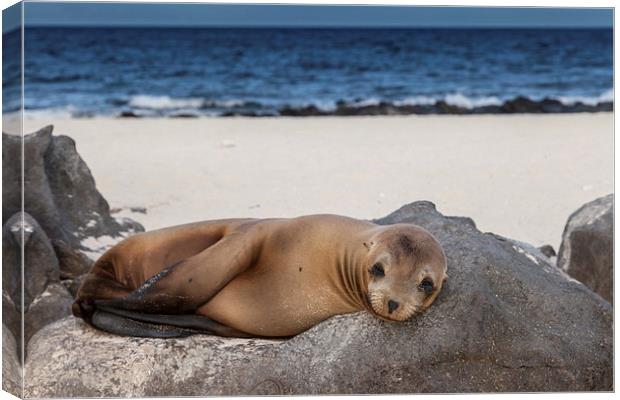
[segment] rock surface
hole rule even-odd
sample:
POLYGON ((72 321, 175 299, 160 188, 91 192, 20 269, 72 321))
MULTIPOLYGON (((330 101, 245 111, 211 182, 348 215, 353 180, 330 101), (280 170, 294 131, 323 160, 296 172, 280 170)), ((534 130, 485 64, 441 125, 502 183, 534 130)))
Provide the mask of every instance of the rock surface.
POLYGON ((10 330, 3 324, 2 329, 2 388, 3 390, 21 398, 22 392, 22 375, 20 357, 17 352, 17 347, 15 339, 10 330))
POLYGON ((60 271, 60 278, 64 280, 67 279, 75 279, 83 275, 89 271, 93 263, 94 262, 80 252, 73 249, 67 244, 60 240, 53 240, 51 243, 58 259, 60 271))
POLYGON ((402 222, 416 223, 430 230, 443 245, 449 260, 449 281, 435 303, 424 314, 404 323, 385 323, 364 312, 334 317, 289 340, 228 339, 201 335, 180 339, 152 339, 119 337, 96 330, 71 316, 44 327, 31 339, 26 364, 26 397, 185 396, 269 394, 296 394, 533 391, 570 391, 613 390, 612 310, 609 304, 587 288, 547 262, 543 255, 531 253, 528 247, 496 235, 480 233, 470 219, 443 217, 429 202, 416 202, 376 222, 383 224, 402 222))
POLYGON ((14 338, 21 338, 21 315, 13 301, 7 292, 3 290, 2 295, 2 323, 6 328, 10 330, 14 338))
POLYGON ((562 236, 562 242, 559 250, 557 266, 573 277, 583 283, 608 301, 613 303, 613 193, 585 204, 569 217, 562 236))
POLYGON ((550 245, 547 244, 539 247, 538 246, 538 250, 542 253, 548 258, 551 259, 558 256, 554 248, 550 245))
MULTIPOLYGON (((24 136, 24 210, 33 216, 52 240, 60 240, 75 249, 91 250, 81 242, 84 238, 107 236, 117 237, 125 234, 143 230, 141 225, 129 219, 119 222, 110 215, 108 203, 96 189, 95 182, 88 167, 78 154, 73 139, 66 136, 52 136, 53 126, 48 126, 38 131, 24 136)), ((21 137, 3 133, 3 225, 11 215, 21 210, 20 178, 21 172, 20 145, 21 137)))
POLYGON ((58 260, 51 243, 45 232, 29 214, 24 213, 22 222, 22 213, 18 212, 8 219, 3 228, 3 290, 7 292, 19 310, 21 303, 21 282, 22 276, 21 265, 21 255, 22 229, 23 229, 24 259, 24 275, 25 279, 24 290, 24 306, 27 311, 31 302, 44 291, 48 284, 52 282, 58 282, 60 277, 58 260))
POLYGON ((32 336, 43 327, 55 321, 67 316, 71 315, 71 306, 73 302, 73 298, 66 288, 59 283, 53 283, 48 285, 45 291, 35 298, 25 315, 24 328, 24 340, 27 345, 32 336))

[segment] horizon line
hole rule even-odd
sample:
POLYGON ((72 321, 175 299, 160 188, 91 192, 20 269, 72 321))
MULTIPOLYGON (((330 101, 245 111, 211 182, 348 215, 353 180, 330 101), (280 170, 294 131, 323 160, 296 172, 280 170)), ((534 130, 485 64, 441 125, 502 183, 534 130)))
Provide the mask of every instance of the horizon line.
MULTIPOLYGON (((28 24, 24 26, 27 28, 72 28, 91 29, 112 28, 151 29, 155 28, 172 29, 301 29, 365 29, 369 30, 380 29, 420 29, 444 29, 448 30, 481 29, 493 29, 497 30, 502 29, 508 30, 513 29, 567 30, 579 29, 600 30, 614 30, 613 26, 607 27, 592 25, 558 26, 518 25, 459 25, 445 26, 439 25, 435 26, 427 25, 416 26, 410 25, 314 25, 173 25, 121 24, 103 24, 99 25, 87 24, 28 24)), ((11 30, 2 33, 5 34, 21 29, 21 25, 11 30)))

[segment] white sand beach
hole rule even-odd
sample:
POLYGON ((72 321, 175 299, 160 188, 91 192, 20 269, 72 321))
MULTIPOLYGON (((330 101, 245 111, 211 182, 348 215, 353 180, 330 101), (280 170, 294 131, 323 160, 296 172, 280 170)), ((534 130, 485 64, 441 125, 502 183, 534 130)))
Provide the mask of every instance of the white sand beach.
POLYGON ((315 213, 334 213, 363 218, 381 217, 410 202, 430 199, 443 214, 472 217, 480 229, 538 245, 550 244, 558 248, 565 223, 570 213, 586 202, 613 191, 613 113, 558 115, 408 116, 362 117, 146 119, 74 119, 26 120, 26 132, 32 131, 48 123, 55 124, 54 134, 67 134, 76 140, 79 152, 91 169, 99 189, 113 208, 125 208, 119 215, 132 217, 151 229, 199 220, 230 217, 286 217, 315 213), (147 214, 129 212, 128 207, 146 207, 147 214))

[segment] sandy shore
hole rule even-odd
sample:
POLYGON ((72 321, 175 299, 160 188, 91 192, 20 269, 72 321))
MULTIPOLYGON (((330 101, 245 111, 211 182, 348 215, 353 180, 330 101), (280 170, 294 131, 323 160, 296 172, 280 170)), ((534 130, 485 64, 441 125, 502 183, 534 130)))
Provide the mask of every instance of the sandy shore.
POLYGON ((360 117, 152 119, 65 119, 26 121, 26 131, 31 131, 46 123, 54 123, 56 134, 65 134, 75 138, 79 152, 92 170, 98 187, 113 208, 146 207, 146 214, 123 211, 118 214, 132 217, 151 229, 198 220, 228 217, 293 216, 314 213, 336 213, 362 218, 381 217, 411 201, 431 200, 443 214, 470 216, 481 229, 538 245, 549 243, 557 249, 567 216, 583 203, 613 191, 613 113, 562 115, 360 117))

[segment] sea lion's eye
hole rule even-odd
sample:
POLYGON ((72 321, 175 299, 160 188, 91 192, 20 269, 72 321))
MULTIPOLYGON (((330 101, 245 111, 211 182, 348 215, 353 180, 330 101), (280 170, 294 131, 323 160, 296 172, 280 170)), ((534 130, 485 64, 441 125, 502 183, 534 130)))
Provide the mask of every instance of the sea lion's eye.
POLYGON ((421 291, 423 291, 427 294, 431 294, 429 293, 433 292, 433 281, 430 279, 426 278, 422 280, 418 287, 421 291))
POLYGON ((381 263, 375 263, 372 267, 370 273, 371 271, 371 274, 377 277, 381 277, 385 276, 385 272, 383 267, 381 263))

